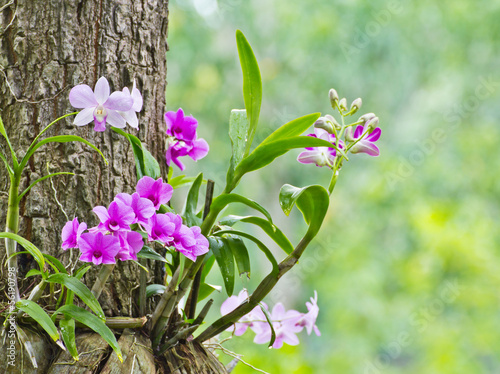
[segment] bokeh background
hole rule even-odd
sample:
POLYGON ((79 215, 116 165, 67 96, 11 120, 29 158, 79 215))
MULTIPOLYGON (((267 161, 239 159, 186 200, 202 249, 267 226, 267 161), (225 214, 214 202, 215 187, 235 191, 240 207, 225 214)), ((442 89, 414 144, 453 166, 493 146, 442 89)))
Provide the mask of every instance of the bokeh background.
MULTIPOLYGON (((198 163, 188 162, 188 175, 209 168, 220 192, 231 150, 226 128, 231 108, 242 108, 241 76, 234 36, 236 28, 244 31, 259 61, 263 80, 263 105, 256 143, 286 121, 313 112, 331 113, 327 91, 333 87, 350 102, 358 97, 364 98, 361 113, 374 112, 379 116, 383 133, 380 141, 381 157, 357 155, 344 164, 322 232, 293 273, 287 274, 266 301, 271 305, 282 301, 286 307, 306 312, 305 302, 318 290, 320 311, 317 323, 322 336, 299 334, 301 345, 274 350, 253 343, 252 331, 223 345, 254 366, 269 373, 430 373, 500 373, 500 235, 498 230, 500 185, 499 123, 500 115, 500 5, 499 1, 471 0, 416 1, 382 0, 291 1, 279 0, 170 0, 167 107, 171 111, 180 107, 200 120, 199 135, 209 142, 212 152, 198 163)), ((326 186, 330 177, 328 169, 296 163, 297 151, 278 159, 271 168, 247 175, 238 189, 270 209, 276 222, 296 241, 306 228, 297 212, 286 218, 276 202, 281 184, 288 183, 300 186, 317 183, 326 186)), ((269 267, 256 254, 251 280, 238 280, 236 290, 252 288, 269 267)), ((217 318, 219 305, 227 295, 220 293, 209 320, 217 318)), ((256 373, 253 369, 239 363, 233 373, 256 373)), ((218 351, 225 363, 232 359, 218 351)), ((215 275, 212 281, 222 283, 215 275)))

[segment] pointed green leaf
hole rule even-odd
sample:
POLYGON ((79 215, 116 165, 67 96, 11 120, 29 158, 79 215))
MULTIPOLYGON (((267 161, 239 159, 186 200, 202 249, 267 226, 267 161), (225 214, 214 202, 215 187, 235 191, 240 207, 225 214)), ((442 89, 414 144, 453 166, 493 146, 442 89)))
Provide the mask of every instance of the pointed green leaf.
POLYGON ((213 234, 219 236, 230 233, 228 234, 237 235, 248 239, 254 242, 258 247, 266 256, 271 263, 273 268, 273 274, 277 274, 279 271, 278 264, 274 256, 270 250, 259 240, 253 236, 244 232, 239 231, 235 230, 222 230, 217 232, 213 234))
POLYGON ((63 264, 56 258, 52 256, 47 254, 43 254, 44 257, 47 263, 57 272, 66 273, 67 275, 67 271, 63 264))
POLYGON ((173 178, 168 179, 168 183, 175 189, 179 188, 183 186, 192 184, 195 180, 197 178, 193 177, 186 177, 185 175, 181 175, 173 178))
POLYGON ((59 342, 59 333, 55 325, 48 314, 36 303, 30 300, 21 300, 16 303, 16 307, 26 313, 38 323, 49 335, 55 342, 59 342))
POLYGON ((246 113, 246 110, 240 110, 232 109, 229 121, 229 135, 231 142, 232 150, 232 154, 227 174, 227 183, 229 185, 234 175, 234 170, 245 155, 249 124, 246 113))
POLYGON ((25 278, 32 277, 30 276, 42 275, 42 272, 40 270, 36 269, 31 269, 25 276, 25 278))
POLYGON ((294 137, 298 136, 304 133, 307 129, 313 125, 316 120, 320 117, 321 113, 313 113, 295 119, 281 126, 267 137, 259 146, 274 141, 287 138, 294 137))
POLYGON ((272 223, 260 217, 252 216, 239 216, 231 215, 223 218, 220 222, 221 225, 233 226, 235 223, 240 222, 249 223, 255 225, 259 227, 277 244, 288 254, 292 252, 294 248, 290 241, 288 239, 278 227, 272 223))
POLYGON ((68 317, 72 318, 88 327, 94 331, 102 337, 112 348, 118 356, 121 362, 123 362, 121 351, 116 339, 112 331, 107 327, 103 321, 90 312, 82 308, 72 305, 65 305, 55 311, 54 315, 58 314, 62 314, 68 317))
POLYGON ((230 194, 222 194, 217 197, 213 201, 211 205, 211 209, 213 209, 217 211, 221 211, 226 205, 233 203, 241 203, 246 205, 260 212, 272 223, 272 218, 268 211, 256 202, 247 198, 237 194, 232 193, 230 194))
POLYGON ((99 149, 94 145, 88 141, 78 136, 72 135, 59 135, 44 139, 39 142, 28 150, 28 151, 22 160, 18 170, 23 170, 31 156, 35 153, 37 149, 46 144, 53 142, 62 143, 75 141, 76 142, 80 142, 87 145, 99 153, 107 165, 108 161, 107 160, 99 149))
POLYGON ((0 233, 0 238, 8 238, 14 240, 21 245, 24 249, 30 253, 38 264, 41 271, 44 271, 45 266, 45 262, 44 257, 40 250, 33 244, 29 241, 22 237, 16 234, 7 232, 0 233))
POLYGON ((1 158, 8 172, 10 177, 12 178, 14 174, 14 172, 10 165, 9 165, 7 160, 5 156, 1 153, 0 154, 0 160, 1 158))
POLYGON ((294 205, 302 212, 305 221, 309 226, 306 236, 309 241, 311 239, 316 235, 320 228, 329 206, 329 196, 327 191, 322 186, 316 185, 307 186, 303 188, 299 188, 288 184, 285 184, 280 191, 279 199, 280 205, 285 214, 289 215, 294 205))
POLYGON ((151 248, 147 246, 144 246, 141 250, 141 251, 137 253, 137 257, 140 258, 149 259, 164 262, 168 262, 165 257, 162 256, 155 251, 151 248))
POLYGON ((86 305, 104 321, 105 317, 104 313, 99 303, 95 297, 87 287, 86 285, 79 280, 74 277, 61 273, 56 273, 58 274, 53 274, 48 277, 46 281, 53 283, 57 283, 66 286, 70 290, 76 294, 86 305))
POLYGON ((234 280, 235 276, 234 271, 234 260, 233 255, 230 249, 227 244, 221 238, 213 237, 209 237, 210 248, 219 266, 224 282, 226 292, 230 297, 233 293, 234 287, 234 280))
POLYGON ((146 287, 146 297, 148 298, 156 295, 163 294, 166 288, 166 286, 159 284, 151 284, 146 287))
POLYGON ((240 277, 245 274, 246 274, 249 279, 251 270, 250 265, 250 260, 249 256, 248 251, 242 239, 236 236, 228 234, 223 237, 223 241, 226 242, 234 257, 239 273, 240 277))
POLYGON ((18 202, 20 202, 23 196, 34 186, 38 183, 44 180, 54 176, 61 175, 75 175, 74 173, 68 172, 56 172, 58 173, 53 173, 40 178, 39 178, 29 185, 18 197, 18 202))
POLYGON ((210 252, 209 252, 205 258, 202 272, 201 277, 201 282, 205 282, 207 276, 210 272, 215 262, 215 256, 211 255, 210 252))
POLYGON ((197 208, 199 195, 199 191, 203 180, 203 174, 199 173, 192 185, 190 189, 186 198, 186 202, 184 210, 184 215, 186 222, 187 226, 191 227, 192 226, 199 226, 201 223, 201 219, 197 217, 197 208))
POLYGON ((257 126, 260 112, 262 97, 262 85, 259 67, 255 56, 250 45, 244 35, 240 30, 237 30, 236 35, 236 40, 241 67, 243 75, 243 95, 249 124, 250 124, 247 137, 248 141, 246 145, 246 154, 248 154, 257 126))
MULTIPOLYGON (((11 156, 13 161, 14 169, 17 169, 18 163, 18 161, 15 153, 9 139, 5 129, 4 124, 0 115, 0 133, 6 140, 8 146, 11 152, 11 156)), ((6 165, 7 165, 6 159, 5 161, 6 165)), ((10 168, 9 166, 8 169, 10 168)))
POLYGON ((221 292, 222 291, 222 287, 221 286, 213 285, 205 283, 201 283, 200 286, 198 296, 198 302, 202 301, 203 300, 209 296, 215 291, 221 292))
POLYGON ((64 343, 74 360, 78 361, 79 359, 78 353, 76 345, 75 328, 75 320, 70 318, 65 318, 61 320, 60 319, 59 324, 62 338, 64 343))

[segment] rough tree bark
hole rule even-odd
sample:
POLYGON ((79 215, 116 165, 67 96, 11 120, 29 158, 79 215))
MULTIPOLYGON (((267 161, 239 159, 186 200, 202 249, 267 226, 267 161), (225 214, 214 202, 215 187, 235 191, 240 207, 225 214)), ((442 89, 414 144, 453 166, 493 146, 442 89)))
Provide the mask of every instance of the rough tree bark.
MULTIPOLYGON (((59 116, 74 111, 68 100, 69 89, 80 82, 93 86, 100 76, 106 76, 113 91, 131 85, 134 77, 144 97, 144 108, 140 115, 140 130, 138 135, 147 145, 152 154, 160 161, 164 156, 164 123, 163 116, 165 103, 168 0, 11 0, 1 0, 0 103, 1 115, 12 143, 17 147, 19 158, 42 128, 59 116)), ((133 192, 136 180, 133 156, 129 145, 124 138, 110 131, 95 133, 92 124, 78 128, 72 125, 71 117, 53 126, 46 135, 75 134, 89 140, 102 150, 110 163, 107 167, 97 154, 81 144, 67 143, 45 148, 36 154, 24 176, 22 187, 26 187, 37 178, 54 171, 72 171, 76 176, 61 176, 38 184, 22 200, 20 234, 30 240, 43 251, 60 259, 66 264, 76 263, 77 253, 64 253, 60 248, 60 232, 66 221, 76 216, 92 226, 98 221, 91 211, 95 205, 108 205, 118 192, 133 192)), ((100 300, 106 315, 138 316, 133 291, 139 283, 139 268, 130 261, 118 264, 100 300)), ((0 220, 3 232, 7 204, 8 178, 6 171, 0 167, 0 220)), ((29 292, 30 283, 23 279, 27 271, 36 266, 29 256, 18 256, 20 292, 29 292)), ((38 349, 42 366, 37 373, 45 373, 52 360, 42 343, 38 349)), ((1 282, 0 302, 4 305, 7 300, 4 275, 1 282)), ((60 365, 56 372, 79 372, 75 366, 60 365)), ((96 271, 87 273, 85 281, 90 287, 96 271)), ((104 364, 94 364, 100 360, 93 356, 92 369, 104 369, 104 364)), ((5 260, 5 248, 2 240, 0 244, 0 259, 5 260)), ((142 371, 136 365, 135 372, 153 372, 150 366, 142 371)), ((0 143, 1 151, 7 155, 5 141, 0 143)), ((109 349, 105 348, 101 358, 109 357, 109 349)), ((29 361, 24 360, 24 370, 31 368, 29 361)), ((82 372, 90 368, 82 366, 82 372)))

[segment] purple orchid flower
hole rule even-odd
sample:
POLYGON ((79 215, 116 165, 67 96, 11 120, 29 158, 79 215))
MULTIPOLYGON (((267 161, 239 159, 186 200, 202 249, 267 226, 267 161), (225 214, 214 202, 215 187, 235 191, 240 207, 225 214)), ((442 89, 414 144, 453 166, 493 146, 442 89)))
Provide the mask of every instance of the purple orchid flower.
MULTIPOLYGON (((234 331, 234 335, 239 336, 243 335, 247 330, 250 326, 254 326, 257 330, 259 328, 254 325, 262 323, 268 323, 260 321, 266 321, 265 317, 262 311, 258 305, 249 313, 244 316, 237 322, 233 326, 229 327, 226 331, 234 331), (256 320, 260 322, 252 322, 256 320)), ((234 295, 225 300, 222 304, 220 310, 222 316, 226 315, 234 310, 246 300, 249 298, 247 290, 243 289, 238 295, 234 295)))
POLYGON ((80 261, 87 262, 92 262, 96 265, 103 264, 112 264, 116 263, 115 257, 120 250, 120 241, 117 237, 110 235, 104 235, 101 231, 96 233, 86 233, 81 235, 79 243, 79 247, 81 252, 80 261))
POLYGON ((74 118, 74 125, 81 126, 88 124, 93 120, 95 125, 94 130, 100 132, 105 130, 105 124, 108 123, 112 126, 119 128, 125 127, 126 121, 120 114, 120 112, 126 112, 130 110, 134 101, 130 93, 117 91, 110 94, 110 89, 109 84, 106 78, 102 77, 97 81, 94 91, 87 85, 78 85, 72 88, 69 95, 70 102, 74 107, 84 109, 74 118))
POLYGON ((98 206, 94 207, 93 211, 99 218, 101 222, 99 224, 96 228, 91 229, 91 231, 102 231, 107 232, 126 231, 130 230, 130 226, 137 217, 131 207, 116 201, 114 201, 110 204, 108 209, 102 206, 98 206))
POLYGON ((167 112, 164 117, 167 127, 167 135, 188 143, 192 143, 196 138, 196 132, 198 121, 194 117, 190 116, 185 116, 182 108, 178 108, 177 112, 171 111, 167 112))
POLYGON ((132 224, 137 223, 142 224, 143 226, 147 224, 149 218, 155 214, 156 210, 152 201, 146 198, 140 197, 137 192, 131 195, 126 193, 120 193, 116 195, 115 200, 116 201, 130 207, 135 214, 135 218, 132 224))
POLYGON ((133 100, 133 103, 131 107, 128 111, 124 111, 120 112, 122 116, 131 127, 138 129, 138 124, 137 113, 141 111, 143 104, 143 100, 142 96, 140 92, 136 87, 136 82, 134 78, 132 91, 131 94, 127 87, 123 88, 123 92, 131 96, 133 100))
POLYGON ((319 310, 317 303, 318 296, 316 291, 314 291, 314 299, 312 296, 310 299, 311 302, 306 302, 306 306, 308 310, 308 313, 302 315, 302 316, 296 323, 297 326, 305 327, 309 336, 314 329, 314 331, 318 337, 321 333, 316 325, 316 321, 318 316, 319 310))
POLYGON ((358 153, 365 153, 369 155, 374 157, 379 156, 380 152, 378 147, 374 143, 380 138, 381 134, 381 129, 378 127, 374 129, 369 133, 362 135, 368 130, 368 123, 364 126, 358 125, 353 133, 352 127, 348 128, 346 135, 346 139, 350 141, 357 142, 350 150, 353 154, 358 153))
MULTIPOLYGON (((295 325, 302 314, 297 311, 293 310, 286 311, 282 303, 278 303, 274 307, 271 313, 271 320, 276 334, 276 338, 272 347, 278 349, 282 347, 284 342, 290 345, 295 345, 299 344, 299 340, 295 334, 301 331, 304 327, 295 325)), ((266 343, 270 341, 272 335, 270 326, 266 322, 251 327, 256 334, 254 341, 255 343, 260 344, 266 343)))
POLYGON ((171 243, 175 248, 175 249, 183 254, 192 261, 196 261, 197 256, 199 256, 208 252, 209 243, 206 237, 202 235, 200 227, 195 226, 189 227, 182 225, 179 229, 175 231, 173 235, 173 239, 171 243))
MULTIPOLYGON (((297 159, 300 162, 306 164, 311 163, 315 164, 319 167, 326 166, 332 167, 334 163, 337 151, 332 147, 307 147, 306 150, 300 153, 297 159)), ((314 134, 309 134, 308 136, 314 137, 325 140, 335 145, 337 141, 334 134, 330 134, 325 130, 321 128, 314 128, 314 134)), ((344 145, 341 140, 338 145, 339 149, 344 149, 344 145)))
POLYGON ((68 221, 63 228, 61 236, 62 240, 62 249, 66 250, 70 248, 77 248, 80 237, 83 232, 87 229, 87 225, 85 222, 79 223, 78 217, 74 217, 73 221, 68 221))
POLYGON ((151 241, 157 240, 167 244, 173 241, 175 232, 179 229, 182 223, 182 218, 179 216, 172 213, 168 213, 164 214, 156 214, 149 218, 148 223, 146 226, 146 230, 148 235, 148 239, 151 241))
POLYGON ((170 199, 173 193, 173 188, 167 183, 163 183, 162 178, 157 179, 156 181, 152 178, 148 176, 145 176, 139 180, 136 187, 136 190, 140 197, 148 199, 152 201, 155 209, 158 210, 162 204, 166 204, 170 199))
POLYGON ((120 243, 120 249, 116 257, 122 261, 131 260, 137 261, 137 253, 143 248, 144 244, 142 236, 140 233, 133 231, 127 232, 118 232, 118 236, 120 243))
POLYGON ((172 138, 168 141, 168 145, 166 153, 166 162, 169 167, 172 162, 179 167, 182 172, 185 168, 184 164, 179 160, 180 157, 187 156, 191 157, 195 162, 203 158, 207 155, 209 150, 209 146, 207 142, 203 139, 197 139, 193 141, 191 145, 182 141, 177 141, 172 138))

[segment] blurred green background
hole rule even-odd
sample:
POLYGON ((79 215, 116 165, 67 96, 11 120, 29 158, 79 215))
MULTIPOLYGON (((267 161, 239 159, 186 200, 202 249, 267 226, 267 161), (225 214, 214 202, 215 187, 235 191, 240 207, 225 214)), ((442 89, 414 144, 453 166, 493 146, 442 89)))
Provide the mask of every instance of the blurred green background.
MULTIPOLYGON (((378 144, 382 155, 376 159, 363 154, 351 157, 342 170, 322 232, 297 267, 280 281, 280 287, 265 300, 271 305, 281 301, 286 307, 306 312, 305 302, 318 290, 320 311, 317 323, 322 336, 299 334, 300 346, 269 350, 266 345, 254 345, 252 331, 223 345, 253 365, 269 373, 500 373, 500 235, 498 230, 500 185, 499 125, 500 111, 500 2, 480 0, 365 1, 206 0, 170 1, 167 108, 174 111, 180 106, 200 120, 199 133, 212 146, 209 155, 198 163, 188 162, 188 175, 210 168, 219 192, 223 186, 230 149, 227 128, 230 108, 242 108, 241 77, 234 36, 236 28, 242 30, 252 45, 260 65, 263 79, 263 105, 256 143, 286 121, 313 112, 331 113, 327 93, 333 87, 350 102, 358 97, 364 98, 360 114, 373 111, 379 116, 383 134, 378 144)), ((281 184, 328 184, 329 170, 295 162, 298 150, 278 159, 270 169, 247 175, 238 189, 269 208, 279 225, 296 241, 305 228, 298 213, 287 219, 276 202, 281 184)), ((255 257, 252 281, 238 281, 237 289, 252 288, 269 267, 263 264, 258 272, 255 257)), ((239 363, 233 373, 256 373, 253 369, 239 363)), ((218 306, 227 295, 216 295, 218 306)), ((219 351, 224 362, 232 360, 219 351)), ((217 318, 217 306, 209 318, 217 318)))

